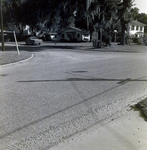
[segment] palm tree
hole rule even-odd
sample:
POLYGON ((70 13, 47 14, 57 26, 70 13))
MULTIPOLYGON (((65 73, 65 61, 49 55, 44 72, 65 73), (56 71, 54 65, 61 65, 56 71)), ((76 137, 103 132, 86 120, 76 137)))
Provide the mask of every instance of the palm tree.
POLYGON ((118 0, 111 1, 103 0, 87 0, 87 7, 86 11, 87 19, 87 26, 92 28, 94 29, 89 29, 98 33, 97 35, 97 39, 98 39, 102 42, 104 42, 108 44, 110 44, 111 31, 112 32, 114 30, 116 18, 117 18, 117 8, 118 0), (102 35, 104 34, 105 36, 102 35), (90 25, 91 23, 91 27, 90 25))
POLYGON ((119 12, 118 10, 119 14, 119 15, 118 19, 119 17, 121 24, 121 43, 119 44, 124 45, 125 45, 125 36, 126 26, 130 21, 131 17, 131 13, 130 13, 133 1, 134 0, 123 0, 123 1, 121 4, 120 2, 118 6, 119 8, 119 12))

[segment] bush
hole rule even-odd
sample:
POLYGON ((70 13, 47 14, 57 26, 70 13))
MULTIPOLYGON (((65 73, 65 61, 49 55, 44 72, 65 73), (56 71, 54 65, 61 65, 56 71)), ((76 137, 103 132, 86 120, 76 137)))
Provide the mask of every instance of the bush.
POLYGON ((147 38, 143 38, 143 44, 146 45, 147 45, 147 38))
POLYGON ((133 41, 131 37, 126 37, 125 42, 127 43, 125 44, 129 44, 133 43, 133 41))
POLYGON ((133 37, 133 42, 139 44, 139 45, 143 45, 144 44, 143 39, 142 37, 139 38, 135 37, 134 39, 133 37))

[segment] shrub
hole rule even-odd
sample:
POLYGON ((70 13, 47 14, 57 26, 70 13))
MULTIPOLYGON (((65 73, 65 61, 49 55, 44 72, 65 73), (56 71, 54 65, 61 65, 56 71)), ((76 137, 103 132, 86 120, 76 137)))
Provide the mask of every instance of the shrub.
POLYGON ((147 45, 147 38, 143 38, 143 44, 146 45, 147 45))
POLYGON ((133 37, 133 42, 138 44, 139 45, 143 45, 144 44, 143 41, 143 37, 137 38, 136 36, 134 39, 133 37))

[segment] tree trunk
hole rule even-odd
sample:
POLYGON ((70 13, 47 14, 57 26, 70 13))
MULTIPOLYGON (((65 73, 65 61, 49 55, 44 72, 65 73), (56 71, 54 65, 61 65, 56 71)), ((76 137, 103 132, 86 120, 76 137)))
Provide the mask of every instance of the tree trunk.
POLYGON ((125 20, 123 19, 121 19, 121 43, 119 44, 124 45, 125 45, 125 20))
POLYGON ((20 35, 20 39, 18 40, 22 41, 23 39, 23 26, 24 25, 20 24, 19 23, 18 28, 20 35))

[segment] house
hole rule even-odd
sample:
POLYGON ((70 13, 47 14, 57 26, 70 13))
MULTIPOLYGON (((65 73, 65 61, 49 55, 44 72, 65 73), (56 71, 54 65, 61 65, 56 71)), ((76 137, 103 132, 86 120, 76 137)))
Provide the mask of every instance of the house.
POLYGON ((27 25, 24 27, 23 36, 26 36, 31 35, 30 29, 29 25, 27 25))
POLYGON ((137 38, 145 36, 144 35, 144 28, 146 25, 136 20, 131 21, 128 25, 128 34, 132 37, 137 37, 137 38))
POLYGON ((73 27, 69 27, 66 29, 61 31, 56 34, 54 33, 50 33, 51 39, 55 41, 70 41, 74 42, 73 41, 77 42, 86 41, 90 41, 90 34, 85 32, 80 29, 73 27))

